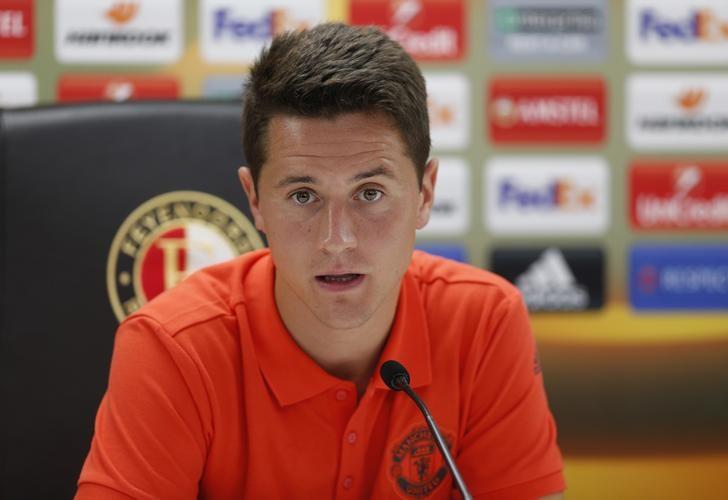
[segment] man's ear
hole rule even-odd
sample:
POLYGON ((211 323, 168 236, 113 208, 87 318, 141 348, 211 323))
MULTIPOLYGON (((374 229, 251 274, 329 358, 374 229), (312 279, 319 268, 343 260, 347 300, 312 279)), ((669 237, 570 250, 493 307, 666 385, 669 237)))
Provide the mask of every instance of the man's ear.
POLYGON ((250 209, 254 219, 255 227, 260 231, 265 232, 265 227, 263 218, 260 209, 259 200, 250 168, 243 166, 239 168, 238 173, 239 179, 247 197, 250 209))
POLYGON ((437 158, 431 158, 428 162, 425 167, 420 193, 420 203, 418 208, 417 221, 417 229, 422 229, 428 222, 432 206, 434 202, 434 194, 437 177, 439 162, 437 158))

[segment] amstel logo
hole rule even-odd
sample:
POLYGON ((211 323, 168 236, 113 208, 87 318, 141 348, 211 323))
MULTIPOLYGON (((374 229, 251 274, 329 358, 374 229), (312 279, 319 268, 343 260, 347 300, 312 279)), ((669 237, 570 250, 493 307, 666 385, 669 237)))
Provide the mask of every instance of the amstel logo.
POLYGON ((230 259, 238 255, 265 246, 250 220, 231 204, 210 194, 191 191, 178 191, 163 194, 145 202, 129 215, 119 229, 112 243, 107 263, 107 287, 111 304, 117 319, 121 321, 151 299, 180 282, 191 273, 204 267, 230 259))

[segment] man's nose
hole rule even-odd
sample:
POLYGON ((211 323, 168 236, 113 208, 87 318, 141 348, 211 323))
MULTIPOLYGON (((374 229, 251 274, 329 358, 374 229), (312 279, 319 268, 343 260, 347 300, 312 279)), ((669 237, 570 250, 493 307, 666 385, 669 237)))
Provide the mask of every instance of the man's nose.
POLYGON ((321 235, 321 250, 327 253, 332 254, 338 253, 355 248, 357 243, 356 236, 355 225, 348 207, 344 204, 331 202, 327 204, 322 222, 321 235))

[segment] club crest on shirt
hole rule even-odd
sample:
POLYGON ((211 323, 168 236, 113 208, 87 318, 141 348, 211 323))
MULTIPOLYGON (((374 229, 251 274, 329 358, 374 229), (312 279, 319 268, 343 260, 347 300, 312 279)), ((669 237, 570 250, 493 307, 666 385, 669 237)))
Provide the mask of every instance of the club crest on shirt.
POLYGON ((107 289, 113 310, 119 322, 157 295, 172 287, 196 270, 230 259, 240 254, 263 247, 263 241, 251 222, 241 211, 223 199, 206 193, 191 191, 177 191, 162 194, 145 202, 135 209, 120 226, 112 243, 107 262, 107 289))
MULTIPOLYGON (((415 427, 402 439, 398 441, 392 449, 390 473, 399 493, 406 497, 419 498, 428 496, 441 484, 448 474, 447 465, 441 455, 430 429, 425 425, 415 427)), ((452 436, 441 429, 442 434, 449 449, 452 449, 452 436)))

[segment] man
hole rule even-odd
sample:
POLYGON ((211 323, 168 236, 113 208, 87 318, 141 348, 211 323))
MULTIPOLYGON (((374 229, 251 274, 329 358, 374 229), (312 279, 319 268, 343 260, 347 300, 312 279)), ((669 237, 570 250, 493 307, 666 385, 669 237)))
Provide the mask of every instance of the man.
POLYGON ((277 37, 252 68, 244 98, 243 139, 248 165, 238 171, 258 229, 266 233, 270 247, 199 272, 123 321, 117 335, 108 388, 97 417, 95 437, 79 481, 78 498, 377 498, 452 497, 454 484, 418 409, 405 395, 388 390, 377 374, 382 362, 395 358, 409 369, 413 384, 433 413, 472 493, 478 498, 537 498, 563 491, 562 465, 525 308, 517 290, 491 273, 413 251, 415 231, 427 224, 437 176, 437 160, 428 160, 430 144, 424 80, 417 67, 399 46, 376 30, 329 24, 277 37))

